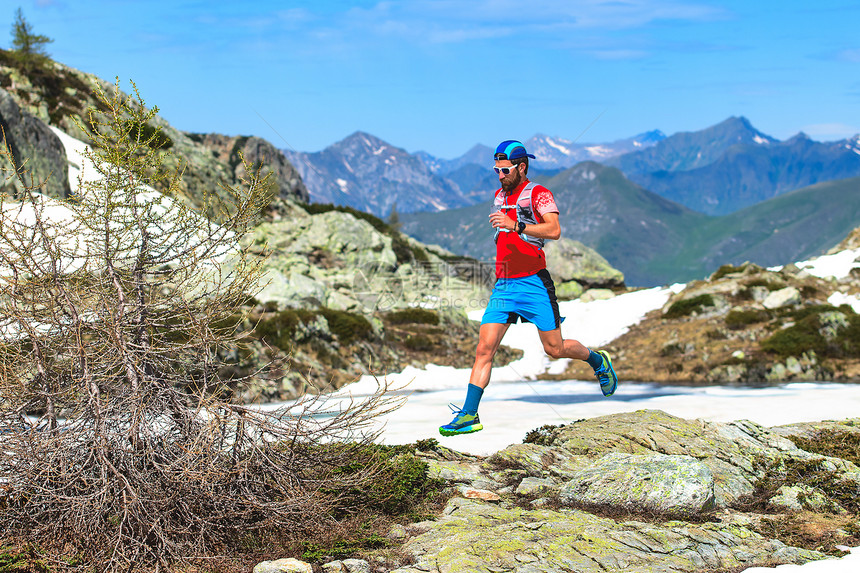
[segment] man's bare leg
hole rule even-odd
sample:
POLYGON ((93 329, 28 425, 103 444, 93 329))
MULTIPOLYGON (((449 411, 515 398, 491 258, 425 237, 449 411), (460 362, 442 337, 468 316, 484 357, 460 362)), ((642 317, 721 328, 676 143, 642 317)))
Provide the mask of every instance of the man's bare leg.
POLYGON ((586 361, 589 357, 591 351, 578 341, 573 339, 563 339, 561 335, 561 330, 559 328, 549 331, 538 331, 542 343, 546 353, 553 359, 568 358, 576 359, 586 361))
POLYGON ((594 370, 604 396, 611 396, 617 388, 617 378, 609 354, 605 351, 595 352, 587 348, 578 341, 573 339, 562 339, 560 328, 549 331, 539 331, 539 335, 545 351, 552 359, 569 358, 586 361, 594 370))
POLYGON ((479 339, 476 351, 476 356, 472 369, 469 383, 483 389, 488 385, 492 368, 493 359, 504 336, 510 325, 508 324, 500 324, 488 323, 481 325, 479 333, 479 339))

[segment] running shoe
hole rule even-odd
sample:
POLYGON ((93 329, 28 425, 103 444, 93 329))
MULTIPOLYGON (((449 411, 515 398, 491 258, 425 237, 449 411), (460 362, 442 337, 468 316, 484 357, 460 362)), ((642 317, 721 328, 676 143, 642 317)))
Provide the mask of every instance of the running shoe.
POLYGON ((610 396, 616 391, 618 379, 613 367, 609 354, 605 350, 596 351, 603 359, 603 364, 595 370, 595 374, 600 384, 601 390, 604 396, 610 396))
POLYGON ((439 429, 440 434, 444 436, 451 436, 476 432, 482 430, 483 426, 480 421, 478 414, 476 412, 474 415, 468 414, 452 403, 449 407, 456 415, 451 423, 441 426, 439 429))

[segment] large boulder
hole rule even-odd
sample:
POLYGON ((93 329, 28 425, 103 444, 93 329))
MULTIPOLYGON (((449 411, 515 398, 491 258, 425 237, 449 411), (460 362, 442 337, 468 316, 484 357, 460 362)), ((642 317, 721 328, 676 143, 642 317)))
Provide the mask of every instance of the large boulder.
POLYGON ((580 242, 566 238, 562 238, 557 241, 548 241, 544 250, 546 255, 547 267, 556 284, 560 286, 570 281, 575 281, 586 288, 618 288, 624 286, 624 276, 622 272, 614 268, 598 253, 580 242))
POLYGON ((765 308, 771 310, 789 306, 793 306, 801 303, 802 299, 799 291, 794 287, 785 287, 785 288, 773 291, 769 293, 762 303, 765 308))
MULTIPOLYGON (((738 421, 726 423, 681 419, 660 411, 647 410, 588 419, 561 427, 550 437, 543 439, 546 444, 565 451, 569 467, 578 456, 581 469, 585 469, 598 458, 612 452, 649 456, 657 453, 672 456, 691 456, 706 466, 713 476, 716 507, 727 507, 755 491, 755 484, 763 474, 762 461, 785 459, 810 460, 819 457, 799 449, 789 440, 761 426, 748 421, 738 421)), ((841 471, 850 472, 858 470, 851 463, 839 460, 841 471)))
POLYGON ((589 467, 577 473, 560 491, 560 499, 568 505, 593 506, 614 509, 654 512, 658 514, 684 516, 696 515, 713 509, 715 504, 713 475, 706 465, 690 456, 661 454, 637 455, 614 452, 604 456, 589 467))
MULTIPOLYGON (((59 198, 67 198, 71 193, 67 158, 64 146, 57 135, 41 120, 21 108, 13 97, 5 89, 0 89, 0 129, 4 132, 0 136, 0 144, 5 133, 5 140, 19 169, 29 170, 29 175, 25 179, 26 186, 45 184, 40 193, 59 198)), ((22 183, 16 179, 0 181, 0 190, 13 194, 22 187, 22 183)))

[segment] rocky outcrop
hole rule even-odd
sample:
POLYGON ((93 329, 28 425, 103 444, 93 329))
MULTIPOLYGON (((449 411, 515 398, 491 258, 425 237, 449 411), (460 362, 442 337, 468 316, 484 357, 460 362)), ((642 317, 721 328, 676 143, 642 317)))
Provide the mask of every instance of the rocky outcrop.
MULTIPOLYGON (((5 135, 5 143, 20 170, 30 172, 24 179, 27 186, 43 186, 40 192, 54 197, 65 198, 71 194, 68 166, 63 144, 44 122, 21 108, 13 97, 5 89, 0 89, 0 145, 5 135)), ((23 184, 17 178, 11 178, 0 183, 0 190, 14 195, 16 191, 21 189, 23 184)))
POLYGON ((768 539, 756 533, 743 518, 719 523, 690 524, 682 523, 654 524, 633 519, 619 522, 579 510, 524 509, 513 506, 494 505, 469 499, 457 498, 448 503, 439 521, 415 524, 411 530, 418 534, 403 546, 416 560, 415 565, 395 569, 393 573, 415 573, 433 571, 448 573, 467 571, 486 573, 501 571, 520 573, 558 573, 576 571, 584 573, 614 571, 643 572, 675 572, 725 568, 764 563, 800 563, 825 557, 821 553, 787 546, 778 540, 768 539))
MULTIPOLYGON (((854 343, 853 333, 860 325, 860 317, 850 304, 860 292, 860 279, 851 274, 842 279, 820 278, 795 265, 788 265, 779 269, 766 269, 750 263, 736 266, 726 265, 705 280, 693 281, 671 297, 662 309, 650 313, 639 323, 609 345, 616 371, 621 378, 642 381, 709 384, 741 383, 756 384, 790 381, 855 380, 860 378, 860 345, 854 343)), ((583 379, 591 374, 580 365, 572 363, 565 376, 583 379)), ((844 258, 852 256, 852 251, 845 251, 838 256, 844 258)))
POLYGON ((298 171, 273 144, 259 137, 231 136, 216 134, 186 134, 190 138, 210 150, 216 158, 230 167, 233 181, 237 182, 246 176, 241 159, 243 156, 245 161, 254 166, 262 165, 262 175, 271 174, 275 197, 290 198, 306 202, 311 199, 298 171))
MULTIPOLYGON (((771 525, 800 509, 817 513, 816 522, 822 536, 854 544, 852 534, 840 529, 848 519, 839 503, 852 500, 852 488, 860 487, 858 468, 850 461, 802 450, 784 436, 804 429, 801 425, 772 430, 746 421, 722 423, 680 419, 660 411, 641 411, 583 420, 559 427, 544 427, 529 434, 524 444, 515 444, 484 459, 440 448, 424 454, 432 475, 448 483, 453 496, 438 519, 414 524, 396 530, 414 564, 394 569, 398 573, 477 571, 543 572, 652 571, 665 572, 732 569, 756 565, 805 562, 829 557, 825 553, 787 543, 771 525), (793 466, 807 468, 802 472, 785 471, 793 466)), ((850 421, 830 425, 849 428, 850 421)))
POLYGON ((407 239, 378 220, 362 219, 347 211, 335 209, 311 214, 298 204, 291 204, 290 210, 276 220, 261 223, 246 239, 246 248, 261 255, 268 253, 265 267, 269 283, 257 298, 262 301, 273 301, 283 307, 301 308, 315 305, 365 314, 420 306, 430 308, 460 311, 481 307, 488 300, 489 288, 480 263, 462 258, 452 261, 449 254, 407 239))
MULTIPOLYGON (((244 174, 238 152, 243 153, 247 161, 263 167, 262 174, 272 173, 273 196, 307 201, 309 195, 297 171, 280 151, 267 141, 254 137, 234 137, 185 133, 172 127, 164 118, 157 116, 152 121, 153 127, 161 127, 164 146, 170 153, 163 165, 169 169, 184 169, 179 191, 195 204, 201 205, 205 194, 209 193, 217 204, 223 193, 223 187, 237 186, 244 174)), ((0 85, 19 107, 41 123, 54 126, 68 134, 87 143, 92 143, 87 133, 78 122, 86 116, 90 108, 98 109, 100 105, 95 93, 98 88, 111 95, 115 90, 114 84, 56 62, 49 61, 46 66, 25 74, 7 63, 0 50, 0 85)), ((209 214, 217 215, 218 204, 209 214)))

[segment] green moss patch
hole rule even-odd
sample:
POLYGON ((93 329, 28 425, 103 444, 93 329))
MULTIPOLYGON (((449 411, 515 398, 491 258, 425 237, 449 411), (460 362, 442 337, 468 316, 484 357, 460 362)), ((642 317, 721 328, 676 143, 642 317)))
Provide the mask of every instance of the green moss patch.
POLYGON ((417 324, 438 325, 440 321, 436 312, 422 308, 409 308, 388 313, 385 318, 388 323, 397 325, 404 324, 417 324))
POLYGON ((796 310, 789 315, 796 323, 773 334, 761 342, 761 350, 784 357, 801 355, 813 350, 819 357, 840 358, 860 358, 860 315, 855 314, 849 306, 842 306, 837 309, 830 305, 814 305, 796 310), (845 317, 844 324, 832 320, 833 312, 841 313, 845 317))
POLYGON ((752 324, 769 321, 770 315, 766 310, 754 309, 749 310, 731 310, 725 318, 726 325, 729 329, 736 330, 742 329, 752 324))
MULTIPOLYGON (((345 477, 365 472, 367 468, 377 468, 372 483, 366 483, 359 487, 352 487, 339 491, 339 509, 345 511, 351 511, 355 508, 360 508, 388 516, 405 515, 409 517, 425 498, 434 496, 442 489, 444 482, 429 477, 427 463, 415 456, 415 447, 410 445, 396 446, 369 444, 353 452, 349 462, 332 470, 331 475, 345 477)), ((349 447, 348 445, 332 444, 329 448, 349 447)))
POLYGON ((358 314, 338 310, 323 308, 319 312, 323 315, 327 322, 332 333, 343 343, 349 344, 357 340, 365 339, 369 339, 373 337, 373 328, 369 321, 363 316, 358 314))
POLYGON ((316 315, 311 311, 300 309, 289 309, 261 319, 255 328, 255 332, 265 343, 283 350, 289 350, 294 342, 300 323, 308 324, 313 321, 316 315))
POLYGON ((39 549, 30 544, 26 544, 20 547, 14 547, 8 546, 0 547, 0 573, 46 573, 52 570, 45 562, 44 558, 39 549))
POLYGON ((685 317, 702 310, 707 307, 715 307, 715 302, 713 296, 709 294, 704 294, 678 301, 672 304, 664 315, 664 317, 669 319, 685 317))

